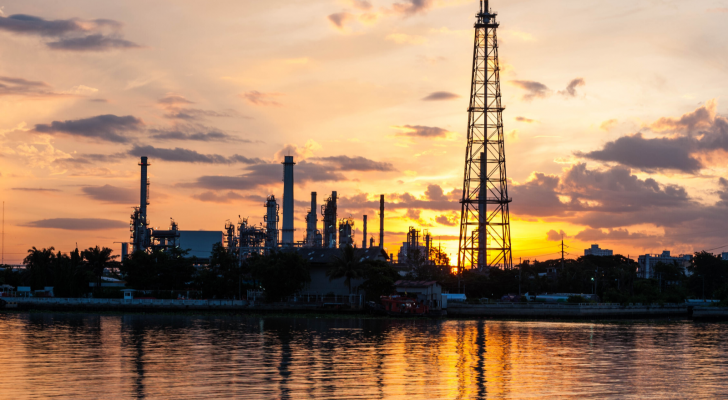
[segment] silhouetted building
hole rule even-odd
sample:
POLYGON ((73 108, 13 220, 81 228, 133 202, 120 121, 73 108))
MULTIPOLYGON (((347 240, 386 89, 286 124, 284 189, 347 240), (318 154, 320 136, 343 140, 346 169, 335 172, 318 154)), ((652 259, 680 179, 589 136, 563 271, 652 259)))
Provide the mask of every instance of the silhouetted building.
POLYGON ((584 255, 586 256, 590 255, 599 256, 611 256, 613 255, 613 251, 608 249, 600 249, 598 245, 599 244, 592 244, 590 249, 585 249, 584 251, 584 255))

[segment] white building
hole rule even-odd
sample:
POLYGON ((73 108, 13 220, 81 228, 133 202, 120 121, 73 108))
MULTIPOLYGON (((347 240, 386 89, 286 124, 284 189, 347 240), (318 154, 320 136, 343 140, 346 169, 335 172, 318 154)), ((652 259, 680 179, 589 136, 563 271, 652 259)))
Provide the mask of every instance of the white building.
POLYGON ((692 255, 686 254, 687 255, 671 256, 670 251, 666 250, 659 254, 650 254, 640 255, 638 258, 638 269, 637 273, 640 278, 651 279, 656 279, 657 277, 654 271, 654 266, 660 262, 667 264, 675 264, 682 268, 685 273, 689 275, 687 268, 691 263, 692 255))
POLYGON ((592 244, 590 249, 585 249, 584 251, 584 255, 586 256, 590 255, 599 256, 611 256, 613 255, 613 251, 608 249, 600 249, 598 245, 599 244, 592 244))

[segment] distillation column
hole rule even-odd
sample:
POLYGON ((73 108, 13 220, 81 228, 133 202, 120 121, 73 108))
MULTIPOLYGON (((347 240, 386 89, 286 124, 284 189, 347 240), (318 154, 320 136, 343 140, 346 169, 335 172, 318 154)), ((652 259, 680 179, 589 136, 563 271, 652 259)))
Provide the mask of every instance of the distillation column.
POLYGON ((294 238, 294 177, 293 168, 295 164, 293 160, 293 156, 285 156, 284 167, 284 178, 283 207, 282 230, 282 238, 281 242, 284 247, 293 246, 294 238))

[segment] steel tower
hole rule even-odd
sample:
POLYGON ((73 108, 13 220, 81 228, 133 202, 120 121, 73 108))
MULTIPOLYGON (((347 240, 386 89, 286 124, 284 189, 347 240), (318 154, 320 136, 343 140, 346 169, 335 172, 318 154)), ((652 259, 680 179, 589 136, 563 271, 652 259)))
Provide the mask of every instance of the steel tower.
POLYGON ((458 260, 458 271, 469 268, 484 270, 494 267, 508 269, 512 268, 509 210, 510 199, 507 192, 506 165, 504 146, 504 140, 499 70, 496 14, 489 10, 487 0, 484 5, 481 0, 480 11, 476 16, 470 103, 468 110, 468 140, 465 158, 465 164, 458 260))

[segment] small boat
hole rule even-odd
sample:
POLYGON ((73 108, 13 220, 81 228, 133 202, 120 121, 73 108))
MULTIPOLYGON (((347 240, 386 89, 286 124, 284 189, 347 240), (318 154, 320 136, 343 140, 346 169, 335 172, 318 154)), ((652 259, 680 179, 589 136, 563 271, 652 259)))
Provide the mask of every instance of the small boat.
POLYGON ((393 295, 389 296, 380 296, 380 305, 372 301, 367 303, 369 309, 377 313, 400 317, 423 316, 430 316, 430 311, 428 306, 422 302, 416 299, 397 295, 393 295))

